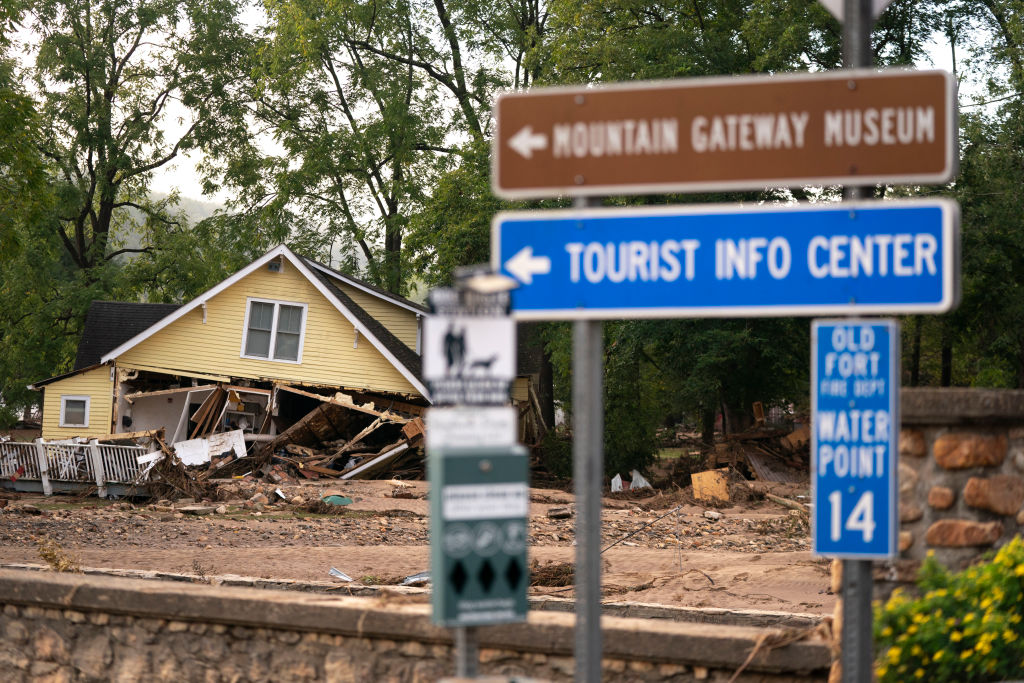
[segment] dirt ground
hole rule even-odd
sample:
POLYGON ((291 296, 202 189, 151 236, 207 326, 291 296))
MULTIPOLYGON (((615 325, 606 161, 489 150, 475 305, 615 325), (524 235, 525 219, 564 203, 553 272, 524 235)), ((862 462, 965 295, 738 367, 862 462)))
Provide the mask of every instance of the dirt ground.
MULTIPOLYGON (((43 538, 53 541, 83 567, 157 570, 213 576, 227 574, 279 579, 329 581, 328 569, 335 567, 364 584, 391 584, 429 567, 427 482, 352 481, 283 486, 223 481, 215 502, 173 501, 113 501, 57 495, 52 497, 4 492, 0 514, 0 564, 21 563, 43 564, 38 545, 43 538), (354 502, 335 509, 317 505, 323 495, 343 494, 354 502), (261 491, 272 503, 253 502, 250 498, 261 491)), ((730 507, 707 507, 695 503, 685 489, 672 492, 616 493, 604 499, 602 540, 604 548, 603 590, 608 601, 626 600, 679 606, 774 610, 818 614, 832 613, 835 597, 829 593, 828 563, 811 557, 806 517, 744 489, 730 507)), ((531 489, 530 560, 538 570, 557 569, 558 563, 572 563, 575 551, 573 495, 555 489, 531 489)), ((771 492, 794 500, 807 495, 806 485, 771 485, 771 492)), ((572 587, 532 586, 531 593, 572 597, 572 587)))

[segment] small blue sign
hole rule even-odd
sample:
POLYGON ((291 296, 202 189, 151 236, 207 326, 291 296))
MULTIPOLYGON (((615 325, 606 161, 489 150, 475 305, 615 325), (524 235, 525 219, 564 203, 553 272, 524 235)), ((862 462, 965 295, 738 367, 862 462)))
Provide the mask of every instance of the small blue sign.
POLYGON ((896 555, 897 523, 897 487, 899 415, 899 324, 893 320, 815 320, 812 324, 812 424, 811 457, 813 510, 812 517, 813 552, 818 555, 845 558, 890 558, 896 555))
POLYGON ((707 205, 585 209, 498 213, 492 225, 492 265, 496 271, 515 279, 520 286, 512 292, 512 314, 521 319, 590 319, 684 317, 756 317, 794 315, 909 313, 941 313, 955 308, 959 297, 959 210, 955 201, 925 200, 845 202, 841 204, 776 206, 707 205))

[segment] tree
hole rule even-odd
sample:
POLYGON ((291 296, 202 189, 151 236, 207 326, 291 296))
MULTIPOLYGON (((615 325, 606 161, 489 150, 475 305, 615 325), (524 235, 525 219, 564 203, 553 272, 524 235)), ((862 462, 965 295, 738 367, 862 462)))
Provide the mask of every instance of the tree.
POLYGON ((444 172, 460 168, 463 154, 471 167, 490 130, 489 109, 493 95, 499 87, 533 82, 526 54, 543 30, 544 14, 539 4, 435 0, 431 3, 341 1, 325 6, 294 0, 268 3, 270 25, 256 48, 247 119, 282 150, 278 156, 262 154, 258 144, 236 138, 209 170, 239 194, 238 209, 255 223, 268 220, 282 231, 307 242, 315 253, 328 254, 338 238, 356 248, 341 255, 343 269, 366 270, 371 279, 395 292, 407 291, 412 279, 405 242, 411 217, 423 210, 444 172))
POLYGON ((179 241, 189 236, 183 221, 172 213, 174 196, 159 201, 150 195, 154 171, 219 132, 224 81, 233 77, 225 70, 203 72, 212 63, 223 63, 224 49, 238 40, 237 7, 230 0, 29 0, 0 9, 4 35, 18 22, 24 22, 29 38, 17 46, 33 60, 21 73, 7 60, 0 61, 0 118, 6 137, 1 149, 0 236, 5 247, 0 254, 0 399, 8 409, 35 403, 39 395, 26 389, 28 383, 71 369, 83 317, 92 299, 177 299, 199 283, 181 276, 190 269, 180 266, 203 252, 183 254, 179 241), (165 125, 169 117, 185 119, 183 133, 172 136, 165 125), (161 262, 172 277, 148 280, 139 275, 155 273, 161 262), (172 249, 180 258, 177 268, 168 270, 166 249, 172 249))
POLYGON ((237 8, 225 0, 35 0, 28 13, 34 48, 33 86, 38 95, 42 129, 40 148, 48 161, 58 202, 56 232, 75 267, 87 273, 126 254, 150 252, 152 245, 127 246, 124 239, 129 231, 167 230, 179 227, 148 198, 153 171, 172 161, 180 152, 199 146, 205 135, 213 134, 218 102, 217 93, 225 75, 212 79, 199 68, 216 59, 218 47, 231 42, 237 8), (171 114, 185 118, 183 132, 172 136, 164 124, 171 114), (133 207, 147 217, 142 225, 133 225, 128 209, 133 207))

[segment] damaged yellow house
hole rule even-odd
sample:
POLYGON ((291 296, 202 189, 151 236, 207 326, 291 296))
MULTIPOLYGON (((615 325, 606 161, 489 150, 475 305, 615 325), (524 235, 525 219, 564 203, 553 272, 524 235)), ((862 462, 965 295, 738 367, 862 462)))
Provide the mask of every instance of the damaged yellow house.
POLYGON ((317 402, 312 394, 340 391, 383 405, 426 406, 430 394, 421 378, 420 350, 421 326, 426 308, 298 255, 283 245, 273 249, 238 272, 184 305, 94 302, 87 317, 73 372, 32 384, 43 393, 43 438, 47 440, 88 437, 163 428, 169 442, 187 439, 197 433, 242 429, 251 441, 281 432, 317 402), (212 417, 199 410, 214 392, 225 392, 223 406, 212 417), (279 400, 280 389, 289 390, 290 401, 279 400))

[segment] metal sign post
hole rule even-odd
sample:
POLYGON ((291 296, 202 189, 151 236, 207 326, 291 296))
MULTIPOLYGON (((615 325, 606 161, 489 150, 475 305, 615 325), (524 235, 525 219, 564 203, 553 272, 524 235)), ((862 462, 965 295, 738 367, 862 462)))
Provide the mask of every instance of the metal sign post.
MULTIPOLYGON (((601 656, 603 644, 600 624, 601 614, 601 498, 603 486, 604 459, 603 368, 603 322, 599 320, 581 320, 574 323, 572 396, 574 420, 573 431, 573 467, 574 489, 577 504, 575 581, 576 599, 575 660, 576 682, 601 681, 601 656)), ((573 203, 581 208, 601 203, 599 199, 578 198, 573 203)))
MULTIPOLYGON (((873 671, 872 612, 873 581, 871 560, 861 559, 845 559, 842 564, 843 640, 841 655, 842 678, 845 683, 870 683, 873 671)), ((874 9, 872 0, 843 0, 843 60, 845 69, 855 69, 872 66, 874 62, 870 36, 874 21, 874 9)), ((856 201, 868 196, 872 188, 860 186, 846 186, 843 193, 844 200, 856 201)), ((899 429, 898 423, 892 426, 895 431, 899 429)))

